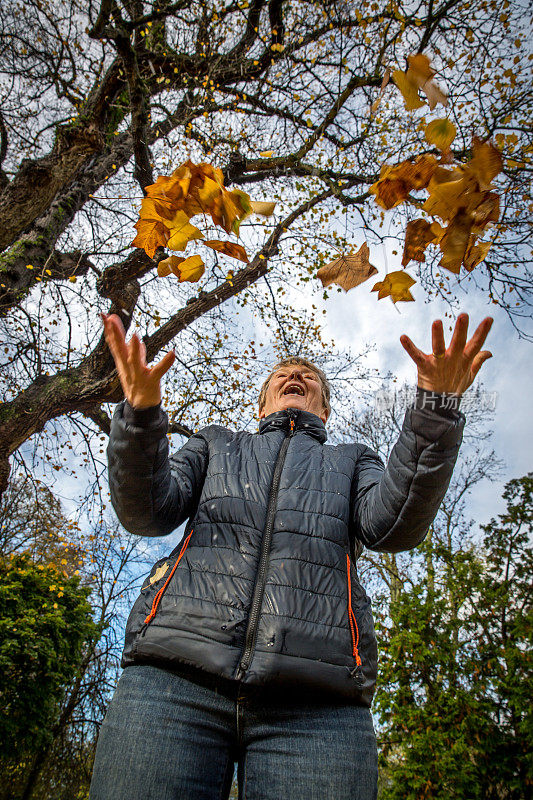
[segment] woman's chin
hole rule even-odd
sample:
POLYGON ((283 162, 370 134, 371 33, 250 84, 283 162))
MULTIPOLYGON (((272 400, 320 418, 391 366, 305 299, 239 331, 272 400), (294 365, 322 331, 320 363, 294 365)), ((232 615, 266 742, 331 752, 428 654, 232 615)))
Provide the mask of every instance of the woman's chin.
POLYGON ((278 405, 278 410, 284 410, 290 408, 295 408, 305 410, 306 406, 306 398, 302 396, 296 395, 282 396, 278 405))

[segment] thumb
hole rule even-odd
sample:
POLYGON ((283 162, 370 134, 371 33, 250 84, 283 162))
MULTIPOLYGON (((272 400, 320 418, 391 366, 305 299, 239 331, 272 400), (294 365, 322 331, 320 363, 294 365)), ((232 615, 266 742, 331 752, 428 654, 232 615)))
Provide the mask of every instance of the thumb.
POLYGON ((176 354, 174 350, 170 350, 152 369, 152 376, 159 380, 168 370, 174 362, 176 357, 176 354))

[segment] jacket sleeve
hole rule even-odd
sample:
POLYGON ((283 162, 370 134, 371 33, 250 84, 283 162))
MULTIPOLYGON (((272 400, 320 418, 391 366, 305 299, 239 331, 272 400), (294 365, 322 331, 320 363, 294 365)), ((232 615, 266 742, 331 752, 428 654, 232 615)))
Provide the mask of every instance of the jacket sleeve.
POLYGON ((160 405, 141 410, 132 408, 126 400, 117 405, 113 415, 107 452, 108 457, 110 497, 118 518, 126 530, 142 536, 163 536, 169 534, 187 519, 197 504, 203 484, 208 458, 207 443, 200 433, 191 436, 184 446, 169 458, 167 433, 168 427, 168 416, 160 405))
POLYGON ((418 389, 415 406, 407 409, 399 437, 393 448, 386 467, 377 454, 368 447, 364 448, 357 462, 352 491, 352 519, 354 534, 367 548, 377 551, 396 552, 410 549, 421 543, 436 515, 448 487, 462 439, 465 417, 460 411, 448 411, 427 403, 427 394, 418 389))

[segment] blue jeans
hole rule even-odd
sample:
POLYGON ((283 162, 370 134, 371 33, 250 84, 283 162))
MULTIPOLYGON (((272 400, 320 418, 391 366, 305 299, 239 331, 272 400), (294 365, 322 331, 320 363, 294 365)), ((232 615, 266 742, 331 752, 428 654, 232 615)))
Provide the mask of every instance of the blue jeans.
POLYGON ((100 731, 90 792, 90 800, 227 800, 237 762, 240 800, 375 800, 377 796, 377 748, 370 708, 348 704, 336 698, 315 698, 309 690, 253 687, 187 668, 178 672, 147 665, 134 665, 123 670, 100 731))

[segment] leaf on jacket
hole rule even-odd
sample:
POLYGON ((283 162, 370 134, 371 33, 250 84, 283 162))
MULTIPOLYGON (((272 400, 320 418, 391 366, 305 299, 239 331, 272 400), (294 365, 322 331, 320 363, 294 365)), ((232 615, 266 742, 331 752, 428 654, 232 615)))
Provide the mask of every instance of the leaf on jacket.
POLYGON ((378 300, 390 296, 394 303, 401 301, 407 302, 415 300, 408 289, 417 282, 406 272, 399 270, 387 274, 383 280, 378 282, 373 286, 372 291, 378 291, 378 300))
POLYGON ((334 283, 340 286, 346 291, 364 282, 379 271, 369 262, 369 257, 370 253, 368 245, 365 241, 356 253, 346 255, 342 255, 338 258, 321 267, 317 272, 317 276, 321 281, 324 288, 334 283))
POLYGON ((166 562, 160 566, 149 579, 149 583, 152 584, 160 580, 167 572, 169 568, 169 564, 170 563, 166 562))

